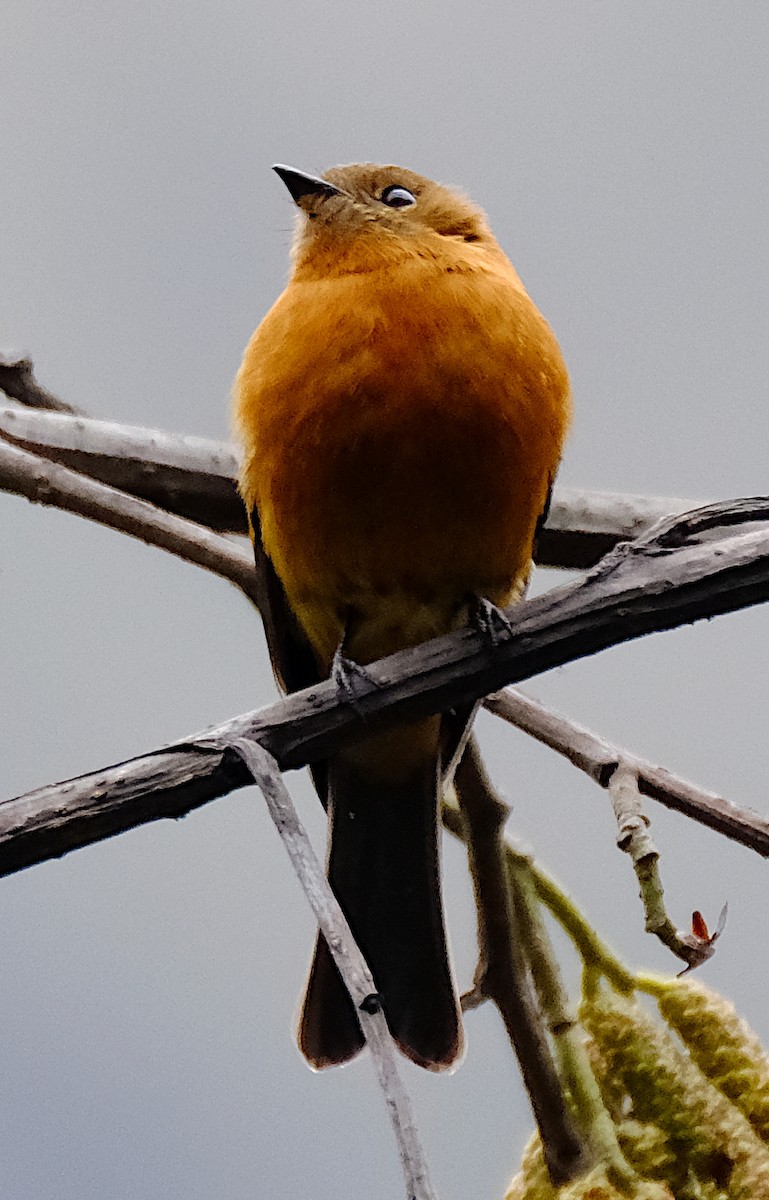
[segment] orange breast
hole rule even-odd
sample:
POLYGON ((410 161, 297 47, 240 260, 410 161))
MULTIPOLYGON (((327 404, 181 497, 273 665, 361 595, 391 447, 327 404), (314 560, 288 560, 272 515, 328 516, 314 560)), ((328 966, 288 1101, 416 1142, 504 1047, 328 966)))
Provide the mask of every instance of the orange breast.
POLYGON ((465 270, 450 263, 411 257, 390 269, 291 283, 252 338, 237 382, 237 416, 246 448, 242 487, 247 504, 258 506, 264 542, 298 617, 325 661, 329 660, 352 611, 360 641, 348 650, 362 662, 450 628, 468 597, 478 594, 504 604, 528 572, 534 531, 560 457, 569 416, 568 378, 555 338, 510 269, 465 270))

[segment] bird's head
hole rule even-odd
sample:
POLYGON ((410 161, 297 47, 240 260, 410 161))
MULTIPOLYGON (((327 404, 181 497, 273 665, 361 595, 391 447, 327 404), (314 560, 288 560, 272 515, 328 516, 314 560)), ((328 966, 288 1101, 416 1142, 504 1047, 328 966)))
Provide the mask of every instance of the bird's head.
POLYGON ((297 268, 314 260, 358 261, 357 271, 376 264, 400 251, 407 253, 417 248, 438 254, 442 246, 498 248, 483 211, 461 193, 401 167, 365 163, 333 167, 318 177, 280 164, 273 168, 283 181, 301 212, 294 249, 297 268))

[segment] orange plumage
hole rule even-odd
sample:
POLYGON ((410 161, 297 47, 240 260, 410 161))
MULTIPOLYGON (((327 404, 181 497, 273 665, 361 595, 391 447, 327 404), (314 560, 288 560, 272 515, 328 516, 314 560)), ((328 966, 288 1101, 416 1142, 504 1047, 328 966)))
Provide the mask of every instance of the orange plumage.
MULTIPOLYGON (((328 674, 337 647, 361 664, 460 626, 479 597, 506 606, 522 592, 528 577, 535 534, 560 457, 570 410, 567 374, 557 343, 492 234, 481 211, 463 196, 402 168, 362 165, 334 168, 321 179, 278 168, 301 212, 290 282, 248 345, 236 385, 236 419, 245 450, 240 488, 293 616, 312 649, 319 674, 328 674)), ((330 875, 380 986, 388 1019, 405 1052, 422 1064, 439 1069, 460 1053, 461 1033, 443 936, 434 829, 438 790, 439 719, 363 739, 329 764, 332 841, 330 875), (343 813, 357 817, 357 833, 339 829, 343 813)), ((354 1016, 338 1014, 345 1002, 324 949, 318 946, 300 1037, 304 1050, 317 1066, 345 1059, 361 1044, 354 1016)))

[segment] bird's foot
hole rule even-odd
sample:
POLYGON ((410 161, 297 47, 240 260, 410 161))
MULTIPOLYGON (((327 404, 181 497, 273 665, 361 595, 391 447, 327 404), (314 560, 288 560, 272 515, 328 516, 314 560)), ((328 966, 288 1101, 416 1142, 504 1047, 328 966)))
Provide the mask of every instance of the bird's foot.
POLYGON ((512 625, 504 611, 484 597, 476 597, 470 608, 469 618, 471 626, 482 636, 492 650, 500 645, 512 639, 515 635, 512 625))
POLYGON ((361 684, 367 685, 365 690, 372 686, 377 686, 376 682, 364 666, 345 656, 342 643, 335 652, 332 662, 330 677, 344 695, 347 701, 361 719, 365 716, 360 706, 361 684))

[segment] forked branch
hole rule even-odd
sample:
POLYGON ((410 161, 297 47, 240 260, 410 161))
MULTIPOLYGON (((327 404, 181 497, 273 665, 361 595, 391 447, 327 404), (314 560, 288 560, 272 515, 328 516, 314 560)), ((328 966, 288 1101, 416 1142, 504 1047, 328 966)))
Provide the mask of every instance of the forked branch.
POLYGON ((289 795, 276 762, 254 740, 242 738, 233 740, 231 748, 241 759, 262 794, 347 989, 355 1005, 362 1032, 369 1048, 398 1146, 408 1200, 436 1200, 423 1150, 415 1124, 410 1100, 399 1076, 395 1044, 389 1032, 371 971, 354 939, 348 923, 324 873, 289 795))
MULTIPOLYGON (((548 669, 657 630, 742 608, 769 599, 769 530, 763 526, 748 533, 731 532, 736 510, 745 519, 766 521, 769 502, 760 500, 710 507, 661 527, 658 534, 618 548, 585 577, 509 610, 511 639, 493 647, 479 634, 470 629, 440 638, 371 665, 357 692, 354 707, 332 682, 295 694, 270 708, 247 714, 161 750, 0 804, 0 874, 6 874, 153 819, 180 814, 248 782, 248 774, 226 749, 234 736, 256 738, 285 770, 327 757, 365 724, 391 723, 451 708, 548 669), (715 542, 699 540, 704 524, 711 534, 719 521, 725 535, 715 542)), ((732 823, 729 835, 769 857, 769 823, 758 818, 748 828, 732 823)))

